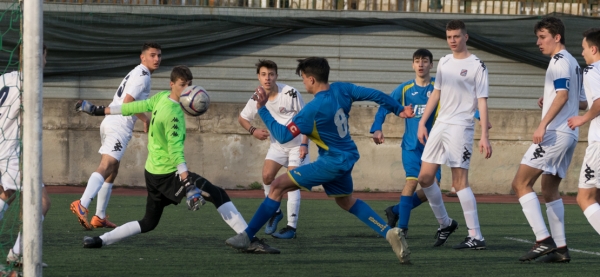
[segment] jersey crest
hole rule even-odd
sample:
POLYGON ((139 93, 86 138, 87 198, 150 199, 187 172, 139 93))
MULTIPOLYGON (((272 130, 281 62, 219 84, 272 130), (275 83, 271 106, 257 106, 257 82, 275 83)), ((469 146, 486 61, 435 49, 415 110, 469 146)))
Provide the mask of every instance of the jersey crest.
POLYGON ((466 76, 468 71, 469 70, 463 69, 462 69, 460 73, 461 76, 466 76))

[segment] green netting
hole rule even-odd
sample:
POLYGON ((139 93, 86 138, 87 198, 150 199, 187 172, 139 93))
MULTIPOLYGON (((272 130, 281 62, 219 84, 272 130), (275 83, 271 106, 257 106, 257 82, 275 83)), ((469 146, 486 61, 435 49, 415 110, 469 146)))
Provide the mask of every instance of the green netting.
MULTIPOLYGON (((16 185, 10 206, 3 214, 3 218, 0 222, 0 260, 0 264, 5 264, 4 260, 13 246, 22 225, 22 220, 20 216, 21 152, 22 145, 21 140, 21 115, 22 75, 15 72, 19 67, 19 56, 21 36, 20 30, 22 14, 18 1, 14 1, 8 10, 0 11, 0 55, 2 59, 0 82, 0 173, 2 177, 0 182, 6 192, 9 185, 16 185)), ((10 272, 17 266, 14 262, 0 267, 0 273, 10 272)), ((0 206, 0 211, 4 208, 0 206)))

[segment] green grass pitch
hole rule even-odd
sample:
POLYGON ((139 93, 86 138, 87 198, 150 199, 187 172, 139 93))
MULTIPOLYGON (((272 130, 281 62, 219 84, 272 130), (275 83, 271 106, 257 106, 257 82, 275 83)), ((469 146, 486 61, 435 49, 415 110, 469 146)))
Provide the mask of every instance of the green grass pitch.
MULTIPOLYGON (((447 204, 449 215, 459 222, 459 230, 450 237, 448 245, 438 248, 432 248, 437 225, 429 206, 425 204, 413 210, 408 241, 414 265, 400 265, 386 240, 380 237, 352 215, 340 209, 333 200, 302 200, 298 226, 298 238, 291 240, 268 239, 269 244, 282 250, 280 255, 257 255, 240 253, 226 246, 224 241, 235 233, 223 222, 211 203, 194 212, 189 212, 184 204, 167 207, 160 223, 155 230, 100 249, 83 249, 82 237, 99 235, 110 229, 83 230, 69 210, 69 204, 79 196, 52 194, 52 207, 44 222, 43 260, 50 265, 42 272, 46 276, 309 276, 415 276, 423 274, 433 276, 598 276, 600 256, 598 236, 576 205, 566 205, 566 230, 569 247, 587 252, 571 252, 572 260, 571 264, 550 264, 520 263, 517 259, 533 245, 508 239, 507 237, 525 240, 535 239, 518 204, 479 204, 479 217, 489 250, 453 250, 450 246, 463 240, 467 233, 460 205, 456 203, 447 204)), ((144 211, 146 197, 112 196, 108 211, 111 221, 120 224, 142 218, 144 211)), ((232 199, 248 222, 260 203, 261 199, 232 199)), ((383 217, 383 209, 393 203, 388 201, 366 201, 383 217)), ((258 237, 266 237, 261 229, 258 237)), ((278 227, 285 225, 285 217, 278 227)), ((90 212, 96 208, 92 203, 90 212)))

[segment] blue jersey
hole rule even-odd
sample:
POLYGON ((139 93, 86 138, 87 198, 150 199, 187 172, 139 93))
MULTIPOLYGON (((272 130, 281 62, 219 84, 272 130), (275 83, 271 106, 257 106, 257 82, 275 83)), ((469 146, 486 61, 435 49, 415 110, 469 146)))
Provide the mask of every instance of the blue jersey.
MULTIPOLYGON (((414 110, 415 116, 412 118, 405 118, 405 130, 402 141, 401 147, 405 150, 412 150, 423 147, 418 140, 417 136, 418 126, 428 100, 434 89, 435 78, 432 77, 428 85, 423 87, 416 84, 414 80, 408 81, 399 85, 391 94, 391 97, 398 101, 403 106, 412 105, 414 110)), ((385 120, 386 115, 391 112, 381 105, 376 114, 370 132, 373 133, 378 130, 382 130, 382 126, 385 120)), ((430 116, 426 124, 426 127, 429 133, 435 120, 435 116, 436 112, 434 116, 430 116)))
POLYGON ((333 166, 339 166, 341 170, 350 170, 359 157, 358 150, 350 135, 348 120, 351 107, 354 101, 373 101, 398 115, 404 108, 394 99, 382 92, 374 89, 362 87, 347 83, 336 82, 331 84, 329 90, 318 92, 315 96, 292 120, 286 127, 276 122, 265 107, 260 109, 259 113, 265 124, 277 141, 284 143, 301 134, 307 135, 319 148, 319 156, 329 158, 333 166))

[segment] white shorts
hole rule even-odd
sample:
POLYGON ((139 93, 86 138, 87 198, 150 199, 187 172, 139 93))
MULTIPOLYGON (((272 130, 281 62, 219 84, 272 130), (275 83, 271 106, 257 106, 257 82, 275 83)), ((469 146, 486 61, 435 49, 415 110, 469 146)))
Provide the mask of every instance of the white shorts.
POLYGON ((9 190, 20 191, 21 189, 19 164, 19 160, 16 158, 12 159, 0 161, 0 173, 1 175, 0 180, 0 184, 3 186, 4 190, 9 190))
POLYGON ((600 176, 597 175, 600 171, 600 142, 594 142, 586 147, 586 153, 584 157, 580 173, 579 182, 578 187, 584 189, 591 189, 595 188, 600 189, 600 176))
POLYGON ((541 144, 532 144, 523 157, 521 163, 537 169, 543 170, 543 174, 557 175, 559 177, 564 179, 573 156, 577 141, 570 135, 552 131, 545 134, 541 144))
POLYGON ((299 167, 300 165, 309 164, 309 159, 308 155, 303 159, 300 158, 300 146, 290 148, 282 147, 279 145, 271 144, 265 159, 272 160, 282 165, 287 168, 288 167, 299 167))
POLYGON ((132 137, 132 130, 123 126, 118 122, 106 120, 102 121, 100 128, 101 140, 102 145, 98 152, 101 154, 106 154, 111 156, 117 160, 120 161, 124 154, 127 146, 132 137))
POLYGON ((459 168, 469 169, 473 145, 474 127, 450 124, 440 122, 436 122, 433 127, 430 133, 421 158, 425 162, 435 164, 445 164, 452 168, 459 168))

